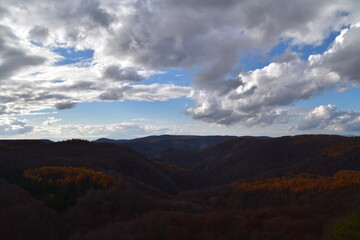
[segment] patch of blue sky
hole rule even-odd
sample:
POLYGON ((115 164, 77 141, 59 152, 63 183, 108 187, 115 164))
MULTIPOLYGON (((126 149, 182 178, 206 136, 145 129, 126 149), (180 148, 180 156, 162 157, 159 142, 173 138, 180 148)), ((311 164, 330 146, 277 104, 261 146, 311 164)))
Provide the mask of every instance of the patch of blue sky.
POLYGON ((93 60, 94 50, 90 49, 80 50, 78 50, 73 47, 67 47, 65 48, 56 48, 52 49, 53 52, 63 57, 58 61, 54 63, 55 66, 82 63, 89 63, 93 60))
POLYGON ((268 54, 268 59, 271 59, 275 57, 280 56, 285 53, 286 49, 288 49, 291 43, 291 40, 287 39, 279 39, 278 44, 274 46, 268 54))
POLYGON ((295 103, 293 106, 298 107, 303 107, 307 108, 312 109, 321 105, 326 105, 330 104, 334 105, 338 107, 338 109, 345 110, 353 110, 355 109, 360 110, 360 88, 353 88, 349 89, 344 92, 339 92, 335 90, 331 90, 327 91, 320 95, 314 98, 309 99, 301 100, 295 103))
POLYGON ((245 52, 244 53, 244 54, 242 58, 241 58, 239 62, 241 66, 241 71, 254 71, 252 70, 260 69, 266 66, 271 63, 269 59, 262 55, 260 50, 250 50, 245 52))
POLYGON ((31 76, 35 76, 43 73, 41 72, 34 72, 28 75, 31 76))
POLYGON ((334 31, 336 32, 330 32, 328 36, 323 40, 323 42, 317 45, 292 45, 291 39, 279 39, 278 44, 274 46, 265 57, 260 50, 252 50, 244 52, 244 56, 240 59, 240 63, 242 67, 242 71, 251 71, 262 68, 270 64, 273 58, 280 56, 288 49, 294 52, 299 53, 300 58, 306 61, 310 55, 317 54, 321 54, 328 50, 340 32, 334 31))
POLYGON ((53 80, 49 82, 53 83, 61 83, 65 81, 63 80, 53 80))
POLYGON ((340 33, 341 32, 331 32, 324 40, 321 44, 317 45, 296 45, 291 47, 291 50, 295 52, 298 52, 301 59, 306 60, 307 60, 310 55, 321 54, 328 50, 330 46, 331 46, 335 39, 340 33))
POLYGON ((56 116, 57 117, 63 119, 62 124, 109 124, 123 122, 130 122, 134 119, 144 118, 149 119, 165 119, 172 123, 182 123, 190 121, 191 117, 184 114, 185 110, 194 104, 192 99, 180 98, 178 99, 172 99, 165 101, 156 101, 152 102, 140 101, 132 101, 128 100, 120 102, 101 102, 79 103, 72 109, 60 110, 56 116))
POLYGON ((39 47, 43 47, 44 46, 40 43, 34 41, 30 41, 30 43, 34 45, 39 47))
POLYGON ((49 117, 57 117, 57 114, 58 110, 50 109, 44 109, 35 111, 31 111, 30 113, 16 116, 16 118, 21 120, 25 120, 27 121, 27 125, 31 126, 40 125, 49 117))
POLYGON ((45 114, 50 114, 55 112, 58 111, 50 108, 46 109, 31 111, 30 114, 38 115, 36 114, 40 115, 43 114, 47 115, 45 114))

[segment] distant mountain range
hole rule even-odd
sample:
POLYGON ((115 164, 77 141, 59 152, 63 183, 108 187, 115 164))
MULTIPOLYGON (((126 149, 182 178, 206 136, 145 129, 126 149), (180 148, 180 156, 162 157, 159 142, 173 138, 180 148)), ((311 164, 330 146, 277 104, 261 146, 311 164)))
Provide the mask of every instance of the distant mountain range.
POLYGON ((292 174, 296 174, 304 172, 313 173, 324 175, 331 175, 342 169, 356 170, 360 170, 360 137, 348 137, 325 135, 299 135, 301 136, 270 138, 240 137, 222 142, 208 147, 193 153, 187 154, 186 156, 172 157, 172 163, 204 173, 226 182, 239 180, 254 179, 292 174))
POLYGON ((118 140, 103 138, 93 141, 96 142, 101 142, 116 143, 124 145, 134 149, 138 151, 149 158, 154 158, 158 154, 164 151, 171 150, 187 150, 192 151, 199 150, 208 146, 227 140, 232 139, 237 137, 233 136, 202 136, 180 135, 161 135, 159 136, 151 136, 140 138, 133 139, 129 140, 118 140))
POLYGON ((342 169, 360 169, 360 160, 358 157, 360 154, 360 137, 348 137, 332 135, 301 135, 292 137, 288 136, 273 138, 263 136, 257 137, 245 136, 241 137, 227 136, 186 136, 165 135, 161 136, 152 136, 130 140, 121 140, 99 139, 94 142, 109 142, 127 146, 140 152, 152 160, 174 164, 189 169, 196 172, 200 172, 223 182, 235 181, 241 179, 246 179, 276 176, 277 175, 295 174, 303 172, 317 173, 326 175, 330 175, 342 169))

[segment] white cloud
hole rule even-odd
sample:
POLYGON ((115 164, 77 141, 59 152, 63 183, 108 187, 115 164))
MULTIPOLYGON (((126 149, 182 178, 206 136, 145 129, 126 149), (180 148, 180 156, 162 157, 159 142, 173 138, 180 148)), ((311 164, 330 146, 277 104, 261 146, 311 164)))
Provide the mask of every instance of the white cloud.
POLYGON ((335 106, 330 104, 328 105, 322 105, 315 108, 307 114, 303 120, 298 124, 300 125, 295 126, 295 129, 303 131, 304 130, 319 129, 332 131, 337 132, 343 132, 360 131, 360 111, 340 110, 335 106))
POLYGON ((45 120, 42 124, 42 125, 47 126, 53 125, 55 123, 61 121, 61 119, 53 117, 48 117, 47 120, 45 120))
POLYGON ((119 122, 121 123, 108 124, 104 125, 70 124, 55 125, 45 124, 41 126, 35 126, 32 132, 26 135, 25 135, 28 139, 33 137, 38 138, 63 139, 80 138, 91 139, 95 139, 103 137, 116 138, 114 139, 127 138, 133 138, 139 136, 167 134, 179 133, 183 132, 180 126, 172 125, 164 125, 148 123, 149 124, 140 124, 132 122, 119 122))
POLYGON ((145 122, 152 121, 150 119, 146 118, 136 118, 132 119, 132 121, 139 122, 145 122))
MULTIPOLYGON (((323 54, 311 55, 307 61, 302 60, 294 54, 287 52, 285 54, 292 54, 291 58, 279 58, 280 62, 274 62, 263 68, 252 71, 240 73, 237 79, 223 81, 222 84, 215 89, 209 89, 205 91, 193 91, 193 98, 198 102, 195 107, 188 109, 188 113, 194 116, 194 118, 210 122, 225 124, 231 124, 238 121, 248 126, 248 119, 261 119, 259 115, 266 115, 277 116, 272 114, 279 106, 286 106, 295 102, 301 99, 308 99, 316 96, 327 90, 339 87, 343 88, 352 84, 358 84, 360 80, 360 74, 359 70, 360 62, 360 48, 357 43, 360 41, 360 27, 351 27, 342 31, 333 44, 330 49, 323 54)), ((264 124, 269 123, 268 118, 264 118, 264 124)))
POLYGON ((27 125, 25 120, 21 120, 14 118, 1 118, 0 121, 0 136, 12 135, 17 134, 23 134, 31 132, 33 129, 33 127, 27 125))
POLYGON ((18 115, 49 108, 64 109, 74 107, 74 103, 101 101, 121 101, 127 99, 141 101, 163 101, 174 98, 187 97, 191 91, 197 105, 186 112, 197 119, 212 123, 227 124, 241 123, 247 126, 288 122, 291 114, 281 108, 302 99, 312 98, 327 90, 359 83, 360 50, 358 45, 359 39, 360 4, 358 0, 340 0, 314 1, 310 0, 240 1, 230 0, 216 1, 200 0, 196 1, 160 0, 155 1, 113 0, 50 1, 30 0, 3 0, 0 4, 0 115, 18 115), (293 45, 319 45, 333 31, 340 31, 345 26, 350 26, 347 30, 343 30, 330 49, 322 55, 312 55, 307 62, 290 52, 264 68, 253 71, 239 73, 234 70, 245 51, 254 50, 265 54, 282 39, 293 45), (166 84, 135 84, 162 68, 197 69, 193 87, 189 87, 166 84), (52 65, 62 57, 50 51, 56 47, 70 47, 94 50, 94 56, 91 62, 62 66, 52 65), (39 42, 42 46, 33 45, 30 41, 39 42), (235 75, 234 79, 228 79, 228 75, 235 75))
POLYGON ((319 66, 327 68, 335 72, 340 75, 343 81, 353 81, 359 83, 360 81, 360 47, 358 43, 360 42, 360 26, 352 26, 352 27, 344 29, 334 42, 332 47, 326 52, 322 55, 317 55, 311 56, 310 60, 310 64, 319 66))
POLYGON ((16 80, 10 80, 4 81, 0 88, 0 114, 9 115, 27 114, 33 111, 38 111, 44 109, 67 109, 75 107, 75 103, 99 101, 120 101, 125 100, 148 101, 163 101, 175 98, 186 97, 191 92, 191 87, 186 87, 167 84, 155 84, 145 85, 141 84, 133 85, 126 83, 121 83, 110 81, 105 81, 97 76, 96 69, 90 68, 78 68, 71 65, 65 66, 51 66, 39 68, 39 72, 32 74, 26 73, 25 76, 16 80))

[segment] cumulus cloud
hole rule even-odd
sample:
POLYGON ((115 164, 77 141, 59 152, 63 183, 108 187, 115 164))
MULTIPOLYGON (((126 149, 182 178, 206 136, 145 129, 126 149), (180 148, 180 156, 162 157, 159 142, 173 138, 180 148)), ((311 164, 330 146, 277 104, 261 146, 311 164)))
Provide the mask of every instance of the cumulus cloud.
POLYGON ((220 4, 212 1, 200 1, 196 3, 172 1, 157 1, 155 6, 152 1, 141 1, 134 4, 134 10, 120 18, 124 24, 113 30, 114 34, 109 37, 105 50, 106 54, 124 57, 145 67, 168 67, 173 68, 199 66, 200 70, 196 75, 193 96, 197 103, 195 107, 188 109, 187 113, 198 119, 209 122, 228 124, 240 122, 248 126, 248 119, 263 119, 266 126, 269 118, 259 116, 280 116, 278 107, 287 105, 302 99, 309 99, 329 89, 336 88, 340 82, 355 78, 358 74, 355 65, 359 65, 358 52, 351 50, 359 35, 354 22, 358 17, 355 10, 359 7, 354 1, 331 1, 312 3, 280 1, 269 3, 256 4, 252 1, 225 1, 220 4), (340 36, 328 52, 319 56, 315 55, 307 61, 301 60, 297 54, 289 51, 265 68, 249 72, 241 72, 239 76, 229 80, 228 75, 232 73, 243 51, 260 48, 265 54, 281 38, 290 40, 290 45, 301 44, 320 44, 330 31, 339 31, 345 24, 352 24, 347 33, 343 30, 341 37, 349 41, 340 41, 340 36), (320 13, 316 11, 317 7, 325 10, 320 13), (276 5, 282 5, 281 11, 276 5))
POLYGON ((31 132, 33 129, 33 127, 27 125, 25 120, 21 120, 14 118, 1 118, 0 121, 0 135, 7 135, 22 134, 31 132))
POLYGON ((0 80, 6 80, 9 78, 20 69, 24 68, 28 66, 33 66, 40 65, 45 62, 45 58, 39 56, 27 54, 26 50, 21 48, 16 44, 19 40, 15 34, 13 33, 11 28, 4 26, 0 24, 0 80))
POLYGON ((235 66, 242 51, 261 47, 265 51, 269 50, 280 38, 290 39, 297 44, 319 44, 331 30, 340 30, 342 25, 347 23, 352 15, 354 1, 319 1, 315 3, 311 1, 287 1, 281 0, 269 2, 263 1, 259 2, 249 1, 223 1, 219 2, 206 0, 196 1, 185 1, 181 3, 177 1, 159 1, 135 1, 131 12, 119 18, 122 24, 114 30, 114 34, 109 37, 106 47, 107 54, 129 58, 134 62, 151 67, 186 67, 201 66, 200 72, 197 76, 196 84, 203 88, 211 86, 213 82, 218 83, 235 66), (348 13, 347 18, 340 14, 340 12, 348 13), (321 13, 315 9, 322 9, 321 13))
POLYGON ((272 63, 268 66, 254 71, 246 72, 241 73, 238 79, 234 79, 230 82, 226 81, 218 89, 209 91, 194 91, 193 96, 197 101, 197 105, 187 110, 187 112, 196 118, 204 120, 208 122, 214 122, 224 124, 231 124, 237 122, 241 122, 247 124, 248 119, 254 118, 265 120, 264 124, 268 123, 267 118, 259 117, 267 115, 272 116, 271 119, 277 116, 283 117, 284 112, 276 109, 278 107, 290 104, 299 99, 306 99, 317 95, 323 91, 334 87, 339 82, 339 75, 322 69, 311 69, 306 62, 296 58, 290 62, 272 63), (227 85, 235 86, 229 88, 227 85))
POLYGON ((311 56, 310 61, 311 64, 316 65, 327 68, 337 73, 341 76, 343 80, 348 80, 358 82, 360 81, 360 47, 358 43, 360 42, 360 25, 344 29, 336 39, 330 49, 322 55, 317 55, 311 56))
POLYGON ((285 109, 273 109, 260 106, 261 108, 265 108, 260 111, 253 111, 249 113, 245 111, 237 110, 236 111, 236 107, 240 108, 243 106, 234 106, 234 101, 223 96, 219 98, 216 94, 211 97, 207 94, 203 94, 199 93, 201 94, 196 96, 198 102, 196 106, 187 110, 186 113, 192 115, 195 119, 200 120, 211 123, 215 123, 225 125, 231 125, 239 122, 243 125, 248 127, 257 126, 267 126, 276 123, 287 123, 293 115, 287 110, 285 109))
POLYGON ((324 54, 310 55, 308 60, 301 60, 297 54, 289 51, 285 52, 284 56, 277 58, 278 62, 274 62, 263 68, 247 72, 241 72, 237 79, 225 81, 216 89, 212 89, 205 91, 194 91, 193 98, 197 100, 197 105, 187 110, 189 114, 193 115, 196 119, 200 119, 210 122, 229 124, 236 122, 240 122, 246 125, 247 119, 256 117, 265 113, 270 113, 280 106, 285 106, 293 103, 301 99, 308 99, 316 96, 327 90, 336 88, 339 84, 346 85, 359 82, 360 48, 354 43, 360 41, 360 28, 355 25, 342 31, 336 39, 332 46, 324 54))
POLYGON ((322 105, 313 109, 312 111, 308 112, 304 119, 294 128, 301 131, 306 130, 317 129, 328 130, 338 132, 343 132, 360 131, 360 111, 340 110, 334 105, 328 104, 330 105, 322 105))
POLYGON ((166 0, 146 1, 134 0, 115 0, 47 1, 45 5, 42 0, 3 0, 0 4, 0 72, 0 114, 15 115, 48 108, 65 109, 74 107, 76 103, 98 101, 119 101, 127 99, 142 101, 162 101, 167 99, 191 96, 196 102, 195 106, 187 110, 188 114, 199 120, 227 125, 239 122, 247 126, 264 125, 289 121, 291 114, 281 108, 302 99, 312 98, 329 89, 333 89, 342 84, 359 84, 359 24, 359 0, 337 0, 319 1, 305 0, 245 1, 225 0, 221 1, 207 0, 190 1, 166 0), (239 73, 239 60, 246 52, 257 51, 265 56, 280 41, 286 41, 291 45, 320 45, 333 30, 342 32, 328 51, 322 54, 313 55, 306 61, 299 58, 298 54, 287 50, 283 56, 272 59, 272 63, 261 69, 239 73), (163 84, 141 85, 137 83, 148 77, 138 69, 149 72, 166 68, 196 70, 192 87, 163 84), (51 49, 73 47, 78 50, 89 49, 94 50, 94 57, 86 64, 59 66, 52 65, 62 56, 53 53, 51 49), (36 47, 29 40, 44 44, 36 47))

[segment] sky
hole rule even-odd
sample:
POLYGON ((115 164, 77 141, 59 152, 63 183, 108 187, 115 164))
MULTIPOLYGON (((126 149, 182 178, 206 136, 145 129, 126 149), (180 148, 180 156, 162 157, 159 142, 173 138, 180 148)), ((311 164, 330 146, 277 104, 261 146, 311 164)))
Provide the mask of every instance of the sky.
POLYGON ((360 1, 356 0, 241 0, 75 0, 1 0, 0 5, 0 139, 44 139, 59 140, 77 138, 92 140, 102 137, 124 139, 163 134, 199 135, 276 136, 306 134, 360 135, 360 1))

